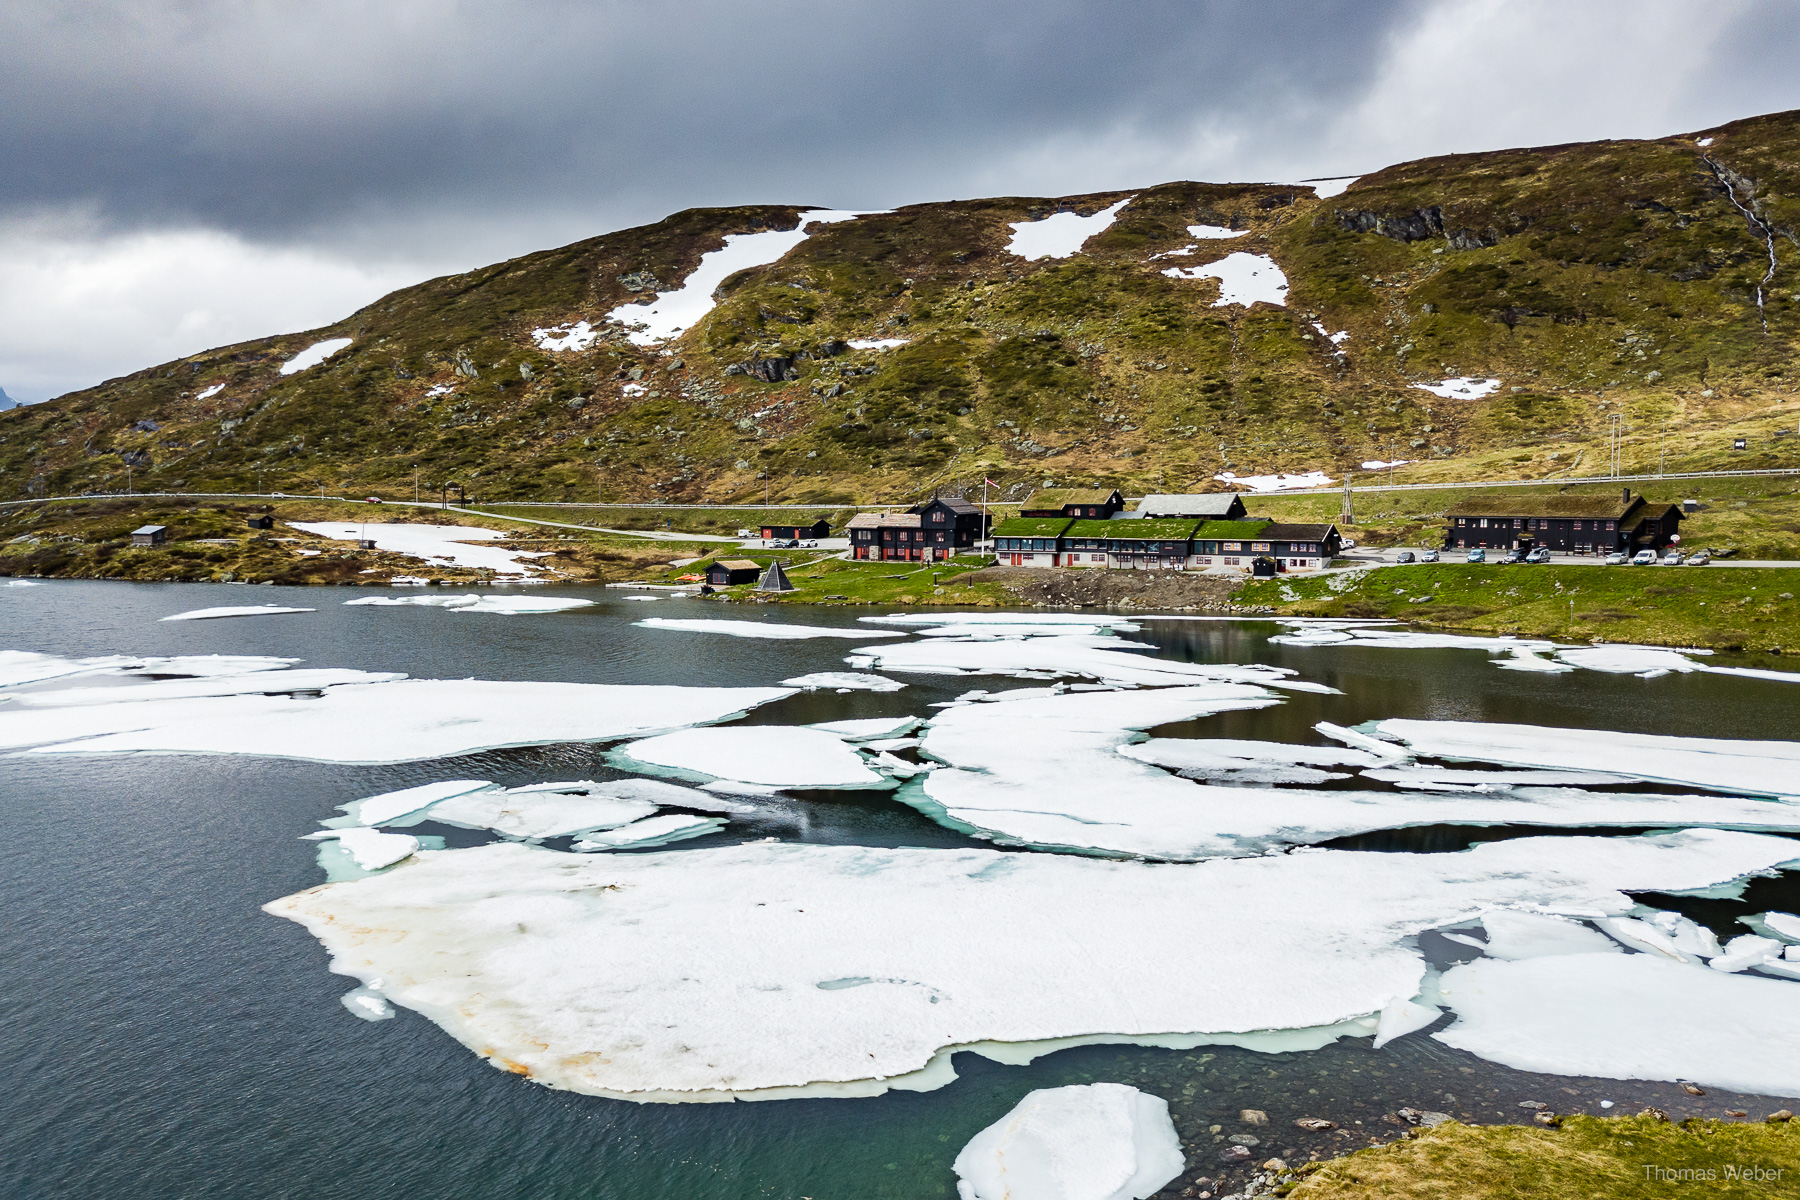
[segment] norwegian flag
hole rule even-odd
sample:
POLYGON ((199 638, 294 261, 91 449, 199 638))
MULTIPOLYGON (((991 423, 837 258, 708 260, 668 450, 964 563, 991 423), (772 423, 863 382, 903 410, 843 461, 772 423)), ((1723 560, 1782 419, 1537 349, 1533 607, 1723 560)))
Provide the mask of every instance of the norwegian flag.
POLYGON ((997 482, 984 478, 984 486, 996 487, 1000 486, 997 482))

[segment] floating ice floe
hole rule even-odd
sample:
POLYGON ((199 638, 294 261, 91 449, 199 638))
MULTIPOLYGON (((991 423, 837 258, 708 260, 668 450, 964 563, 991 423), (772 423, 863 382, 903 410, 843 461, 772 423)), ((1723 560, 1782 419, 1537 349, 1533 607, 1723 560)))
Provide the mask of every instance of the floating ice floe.
POLYGON ((816 723, 809 728, 821 730, 848 741, 864 741, 883 738, 894 738, 914 728, 920 723, 916 717, 896 717, 862 718, 816 723))
POLYGON ((505 593, 492 593, 484 595, 470 594, 453 596, 364 597, 344 602, 348 606, 414 606, 442 608, 454 612, 523 615, 559 612, 593 605, 593 601, 570 597, 525 596, 505 593))
POLYGON ((1587 771, 1516 770, 1459 770, 1430 765, 1409 764, 1401 766, 1385 766, 1360 772, 1364 777, 1391 783, 1399 787, 1490 790, 1523 786, 1557 786, 1596 787, 1639 782, 1638 777, 1587 771))
POLYGON ((1627 645, 1560 648, 1556 651, 1557 659, 1572 666, 1609 673, 1629 673, 1648 678, 1671 673, 1695 673, 1722 674, 1780 682, 1800 682, 1800 673, 1750 668, 1723 667, 1692 661, 1691 655, 1710 655, 1711 651, 1699 649, 1673 650, 1664 648, 1627 645))
POLYGON ((181 621, 260 616, 314 612, 314 608, 267 605, 225 606, 192 610, 163 617, 161 621, 181 621))
POLYGON ((1097 1083, 1031 1091, 1001 1119, 977 1133, 955 1159, 959 1200, 1144 1200, 1181 1174, 1187 1164, 1165 1100, 1120 1083, 1097 1083))
POLYGON ((587 350, 602 335, 588 321, 583 320, 544 328, 531 329, 531 338, 540 349, 550 352, 577 352, 587 350))
POLYGON ((717 817, 696 817, 684 814, 665 814, 635 821, 626 825, 589 834, 573 843, 575 851, 585 852, 656 847, 713 833, 726 826, 725 819, 717 817))
POLYGON ((291 375, 320 364, 344 348, 350 345, 353 339, 347 337, 329 339, 312 344, 281 365, 279 373, 284 376, 291 375))
MULTIPOLYGON (((643 686, 465 680, 356 681, 324 686, 304 700, 282 693, 282 671, 257 672, 257 694, 222 694, 135 701, 99 702, 99 697, 68 705, 0 706, 0 748, 43 754, 180 753, 264 755, 316 761, 375 764, 443 757, 511 746, 616 740, 728 719, 794 693, 792 688, 643 686)), ((218 691, 234 693, 241 689, 234 683, 218 691)))
POLYGON ((662 596, 650 594, 639 594, 638 593, 623 595, 620 599, 627 601, 643 602, 650 601, 656 601, 666 598, 662 596))
POLYGON ((345 1008, 358 1018, 373 1022, 392 1018, 396 1015, 390 1003, 375 990, 365 986, 356 988, 344 994, 340 999, 345 1008))
POLYGON ((784 686, 797 687, 807 690, 831 689, 845 691, 893 692, 903 689, 906 685, 900 681, 890 680, 880 676, 854 672, 816 672, 781 681, 784 686))
POLYGON ((1261 707, 1275 701, 1260 689, 1224 683, 1207 688, 1033 696, 1004 702, 980 701, 944 709, 922 732, 921 753, 946 765, 900 797, 949 827, 1002 842, 1035 848, 1125 854, 1175 861, 1254 854, 1379 830, 1444 824, 1561 826, 1699 826, 1800 832, 1800 803, 1724 796, 1601 793, 1569 788, 1519 786, 1388 792, 1208 785, 1158 771, 1153 762, 1236 785, 1314 783, 1342 777, 1307 764, 1367 765, 1377 758, 1355 750, 1219 740, 1231 753, 1209 750, 1210 740, 1163 739, 1128 745, 1134 730, 1234 709, 1261 707))
POLYGON ((1065 676, 1084 677, 1123 686, 1161 686, 1193 684, 1220 680, 1281 686, 1294 673, 1289 669, 1256 665, 1202 664, 1152 658, 1143 653, 1152 647, 1103 635, 1061 632, 1052 635, 1017 638, 936 636, 913 641, 862 646, 846 662, 855 667, 870 667, 893 672, 958 676, 997 675, 1028 679, 1052 679, 1065 676))
POLYGON ((1415 753, 1436 758, 1496 763, 1516 767, 1596 771, 1649 781, 1761 796, 1800 796, 1800 742, 1685 738, 1662 735, 1479 722, 1391 719, 1373 723, 1377 732, 1403 744, 1415 753))
POLYGON ((736 272, 773 263, 808 238, 810 225, 841 222, 872 214, 858 211, 812 210, 800 213, 794 230, 725 235, 723 247, 704 254, 695 270, 687 276, 679 290, 658 293, 649 304, 626 303, 608 312, 606 319, 629 328, 628 339, 635 345, 650 346, 679 336, 704 318, 715 305, 714 292, 725 279, 736 272))
POLYGON ((469 793, 437 803, 424 815, 430 820, 466 828, 489 829, 504 836, 535 840, 578 835, 623 826, 655 814, 658 804, 638 797, 608 795, 598 783, 589 790, 511 792, 496 790, 469 793))
POLYGON ((1059 212, 1039 220, 1008 223, 1014 232, 1006 248, 1009 253, 1030 261, 1048 258, 1068 258, 1081 251, 1087 240, 1105 231, 1134 197, 1128 197, 1092 215, 1084 217, 1072 212, 1059 212))
POLYGON ((343 818, 335 818, 326 824, 336 827, 351 825, 376 826, 411 823, 406 818, 420 814, 434 804, 454 796, 491 789, 497 786, 489 781, 464 779, 441 781, 362 798, 338 807, 346 814, 343 818))
POLYGON ((419 849, 420 840, 410 835, 389 833, 369 827, 352 826, 322 830, 306 836, 307 840, 334 840, 338 846, 350 856, 358 868, 365 871, 377 871, 401 861, 419 849))
POLYGON ((1800 1096, 1800 989, 1794 982, 1701 970, 1652 954, 1589 953, 1537 956, 1515 961, 1482 959, 1452 968, 1441 977, 1439 992, 1456 1013, 1457 1023, 1431 1036, 1440 1041, 1518 1070, 1619 1079, 1682 1080, 1741 1092, 1800 1096))
MULTIPOLYGON (((1130 1041, 1183 1048, 1212 1043, 1295 1051, 1375 1031, 1378 1014, 1417 995, 1428 971, 1416 935, 1494 908, 1629 913, 1629 892, 1694 890, 1731 882, 1792 860, 1794 841, 1741 833, 1695 830, 1637 838, 1519 838, 1449 854, 1396 855, 1319 851, 1182 866, 999 852, 761 842, 664 854, 577 856, 514 842, 418 854, 382 875, 310 888, 264 907, 305 925, 329 950, 333 970, 371 984, 500 1066, 555 1088, 655 1102, 927 1090, 951 1082, 958 1048, 1015 1064, 1069 1045, 1130 1041), (1255 937, 1245 937, 1242 914, 1255 913, 1255 937)), ((1629 1029, 1627 996, 1615 1009, 1574 988, 1564 1003, 1546 1004, 1542 989, 1494 1009, 1629 1029)), ((1756 1047, 1761 1028, 1736 1033, 1712 1011, 1690 1023, 1756 1047)), ((1585 1060, 1552 1052, 1532 1070, 1595 1073, 1585 1060)), ((1725 986, 1759 981, 1676 967, 1725 986)), ((1787 1091, 1800 1084, 1796 1071, 1755 1091, 1787 1091)), ((1636 992, 1651 1001, 1665 990, 1660 977, 1636 992)), ((1661 1036, 1665 1046, 1685 1041, 1685 1028, 1661 1036)), ((1791 998, 1781 1018, 1793 1037, 1791 998)))
POLYGON ((10 688, 87 675, 137 675, 183 677, 212 677, 282 669, 301 660, 263 656, 136 656, 114 655, 74 659, 62 656, 29 651, 0 650, 0 688, 10 688))
POLYGON ((718 619, 647 618, 633 623, 641 627, 682 632, 720 634, 744 638, 785 640, 827 638, 854 639, 882 638, 904 636, 897 632, 849 628, 757 621, 718 619))
POLYGON ((1081 632, 1096 628, 1133 632, 1140 630, 1139 617, 1100 613, 1093 614, 1033 613, 992 611, 988 612, 898 613, 860 617, 861 622, 912 627, 928 627, 931 631, 986 628, 1003 631, 1013 627, 1022 627, 1033 633, 1050 628, 1072 628, 1081 632))
POLYGON ((847 344, 854 349, 863 350, 886 350, 893 349, 909 344, 911 339, 903 338, 888 338, 884 339, 850 339, 847 344))
POLYGON ((1119 752, 1129 758, 1178 771, 1185 778, 1219 779, 1235 783, 1312 784, 1350 777, 1319 768, 1336 766, 1373 766, 1383 760, 1353 749, 1227 739, 1155 739, 1120 747, 1119 752))
POLYGON ((1335 481, 1329 476, 1319 470, 1298 474, 1283 474, 1240 477, 1231 472, 1219 473, 1212 478, 1255 492, 1264 492, 1328 487, 1335 481))
POLYGON ((242 674, 209 677, 162 679, 120 687, 69 686, 23 693, 13 701, 22 709, 142 703, 200 698, 256 695, 283 696, 318 693, 326 688, 344 685, 390 683, 408 678, 404 673, 325 668, 321 669, 246 672, 242 674))
POLYGON ((1259 302, 1280 306, 1286 306, 1288 280, 1280 268, 1268 255, 1234 252, 1213 263, 1190 268, 1172 267, 1163 270, 1161 274, 1173 278, 1191 280, 1210 278, 1219 280, 1220 292, 1212 307, 1234 305, 1248 307, 1259 302))
POLYGON ((736 726, 719 728, 689 729, 632 742, 609 752, 608 761, 623 769, 657 773, 673 773, 677 777, 704 781, 727 780, 785 788, 877 788, 890 786, 889 780, 868 767, 862 757, 837 734, 812 728, 788 726, 736 726))
POLYGON ((1501 380, 1492 378, 1452 377, 1435 384, 1417 383, 1409 385, 1413 388, 1426 391, 1443 398, 1466 399, 1479 399, 1497 391, 1501 385, 1501 380))
POLYGON ((11 588, 17 588, 41 586, 37 581, 22 579, 10 579, 3 586, 11 588))
POLYGON ((522 575, 527 567, 521 560, 544 557, 550 552, 508 550, 500 547, 480 546, 470 543, 507 537, 505 533, 485 528, 406 523, 350 524, 335 522, 287 522, 291 527, 322 537, 354 541, 365 539, 375 540, 377 549, 417 558, 436 564, 491 570, 498 574, 522 575))

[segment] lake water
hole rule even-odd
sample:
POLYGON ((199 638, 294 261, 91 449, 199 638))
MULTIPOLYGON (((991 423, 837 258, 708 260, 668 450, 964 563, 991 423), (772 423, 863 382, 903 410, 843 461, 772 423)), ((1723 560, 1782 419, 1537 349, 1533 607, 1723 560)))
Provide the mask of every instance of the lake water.
MULTIPOLYGON (((1518 1101, 1539 1099, 1566 1113, 1655 1104, 1677 1115, 1781 1103, 1720 1093, 1696 1099, 1670 1085, 1524 1075, 1412 1035, 1377 1052, 1357 1038, 1306 1055, 1089 1046, 1012 1068, 959 1054, 960 1080, 939 1091, 863 1099, 648 1106, 556 1092, 493 1069, 413 1012, 374 1025, 353 1019, 338 1001, 354 982, 327 972, 324 952, 300 926, 260 913, 263 903, 321 882, 312 844, 298 840, 347 800, 439 779, 475 776, 509 784, 615 776, 591 745, 562 745, 384 767, 353 767, 238 757, 0 758, 0 1072, 0 1193, 23 1197, 303 1197, 890 1198, 954 1196, 950 1162, 966 1140, 1033 1088, 1105 1079, 1132 1083, 1168 1098, 1194 1164, 1211 1175, 1212 1123, 1236 1132, 1239 1108, 1267 1110, 1264 1152, 1325 1153, 1394 1132, 1381 1116, 1407 1104, 1476 1120, 1519 1120, 1518 1101), (1290 1123, 1303 1114, 1337 1120, 1343 1132, 1302 1136, 1290 1123)), ((423 677, 614 683, 767 684, 804 672, 843 669, 846 641, 761 641, 641 629, 630 623, 649 615, 761 618, 847 626, 868 609, 749 609, 681 600, 633 604, 604 589, 561 589, 599 604, 555 616, 460 615, 429 608, 343 607, 359 590, 55 582, 0 590, 0 647, 65 654, 263 654, 423 677), (253 602, 317 607, 303 615, 164 624, 156 618, 196 607, 253 602)), ((1166 658, 1287 665, 1345 695, 1294 694, 1272 709, 1224 714, 1165 732, 1312 742, 1311 724, 1397 717, 1502 721, 1686 735, 1792 739, 1800 722, 1800 686, 1705 675, 1642 679, 1583 671, 1555 677, 1494 669, 1481 652, 1269 645, 1273 624, 1148 622, 1142 635, 1166 658)), ((800 815, 744 818, 696 847, 764 837, 867 845, 976 846, 883 794, 814 793, 800 815)), ((912 677, 898 694, 813 692, 757 710, 748 721, 786 724, 864 716, 929 714, 928 703, 1008 681, 912 677)), ((1654 898, 1730 934, 1735 913, 1800 906, 1800 878, 1754 881, 1744 903, 1654 898)), ((1366 836, 1346 844, 1369 850, 1453 849, 1514 830, 1435 829, 1366 836)), ((1256 913, 1220 913, 1254 941, 1256 913)))

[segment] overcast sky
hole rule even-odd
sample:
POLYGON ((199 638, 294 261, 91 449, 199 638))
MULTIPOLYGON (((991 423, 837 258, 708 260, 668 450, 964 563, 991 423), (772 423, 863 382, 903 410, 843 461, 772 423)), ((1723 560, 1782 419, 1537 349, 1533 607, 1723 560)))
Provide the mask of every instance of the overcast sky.
POLYGON ((1060 195, 1185 179, 1236 181, 1350 174, 1437 153, 1679 132, 1800 105, 1800 3, 1790 0, 480 0, 12 0, 0 8, 0 388, 31 402, 210 346, 328 323, 397 286, 706 205, 765 201, 855 209, 992 194, 1060 195))

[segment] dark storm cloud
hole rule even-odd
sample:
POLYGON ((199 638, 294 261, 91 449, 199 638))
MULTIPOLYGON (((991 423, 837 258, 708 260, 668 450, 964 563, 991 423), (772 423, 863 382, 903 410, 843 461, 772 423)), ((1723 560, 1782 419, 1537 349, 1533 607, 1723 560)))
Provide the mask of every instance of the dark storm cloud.
POLYGON ((87 3, 12 3, 0 19, 0 207, 84 210, 117 227, 200 225, 273 241, 413 214, 579 208, 646 219, 697 203, 783 199, 868 204, 942 197, 997 158, 1064 140, 1176 137, 1201 119, 1246 135, 1327 113, 1366 86, 1384 40, 1419 7, 1411 0, 1144 0, 926 0, 910 3, 828 0, 634 2, 381 3, 103 0, 87 3))

